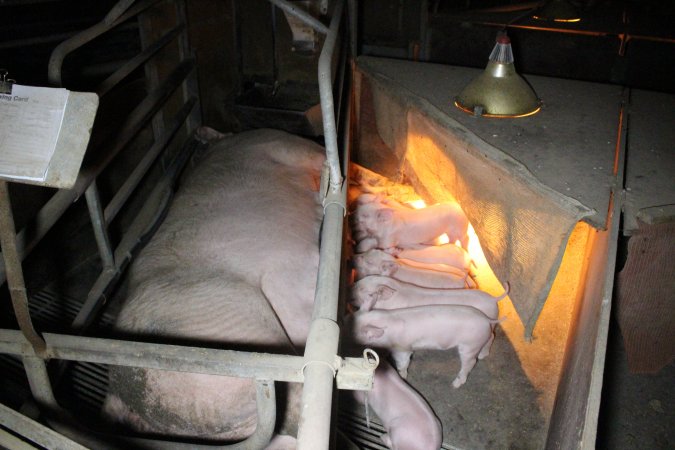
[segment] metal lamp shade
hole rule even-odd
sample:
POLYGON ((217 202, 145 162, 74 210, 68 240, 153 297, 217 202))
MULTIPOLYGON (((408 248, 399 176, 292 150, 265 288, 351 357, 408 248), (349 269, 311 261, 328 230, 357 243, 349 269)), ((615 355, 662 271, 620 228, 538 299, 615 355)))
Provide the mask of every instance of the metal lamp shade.
POLYGON ((540 108, 540 102, 533 90, 516 72, 514 65, 489 61, 485 71, 466 86, 457 97, 455 102, 456 106, 468 113, 479 116, 496 117, 517 117, 530 115, 536 113, 540 108))
POLYGON ((568 2, 564 0, 554 0, 547 3, 538 11, 532 17, 539 20, 562 22, 577 22, 581 20, 578 12, 576 8, 568 2))

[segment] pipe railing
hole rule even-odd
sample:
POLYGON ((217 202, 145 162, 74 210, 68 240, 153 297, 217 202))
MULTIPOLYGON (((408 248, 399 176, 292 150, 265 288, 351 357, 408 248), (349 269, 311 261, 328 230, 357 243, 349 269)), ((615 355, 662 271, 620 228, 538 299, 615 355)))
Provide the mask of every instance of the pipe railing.
MULTIPOLYGON (((344 219, 346 212, 346 186, 343 181, 339 160, 332 77, 332 64, 334 51, 343 13, 344 0, 338 0, 334 9, 329 30, 324 42, 318 65, 318 77, 326 153, 328 166, 323 175, 325 179, 328 175, 328 188, 323 201, 324 211, 319 264, 312 319, 305 350, 305 357, 308 361, 304 371, 304 381, 298 437, 297 450, 328 449, 330 444, 330 432, 335 371, 331 370, 328 362, 337 355, 340 331, 337 320, 344 219)), ((346 152, 345 161, 349 158, 346 152)))
MULTIPOLYGON (((323 176, 325 180, 324 218, 314 310, 304 356, 277 355, 61 335, 46 333, 40 336, 44 345, 36 349, 20 331, 0 329, 0 352, 21 356, 38 403, 58 412, 60 408, 53 396, 44 360, 80 361, 253 378, 257 380, 259 426, 253 436, 241 443, 221 448, 258 449, 270 439, 275 417, 273 381, 304 382, 302 414, 298 436, 298 449, 328 448, 333 388, 370 390, 375 367, 368 358, 342 358, 337 355, 339 332, 337 320, 342 239, 346 202, 346 193, 339 161, 337 131, 333 99, 332 62, 345 1, 337 0, 329 27, 285 0, 269 0, 275 5, 306 22, 316 30, 326 34, 319 61, 318 75, 326 148, 327 163, 323 176)), ((194 64, 185 61, 180 75, 169 76, 166 86, 160 86, 153 99, 139 105, 104 161, 90 173, 81 175, 74 189, 66 195, 59 192, 41 212, 37 237, 26 245, 22 236, 17 239, 21 260, 29 252, 65 211, 71 202, 85 192, 93 215, 100 219, 95 225, 104 265, 115 264, 118 269, 121 260, 128 262, 133 245, 144 234, 137 230, 130 240, 126 235, 113 256, 104 228, 119 210, 163 147, 167 145, 197 102, 190 100, 177 116, 178 124, 158 140, 104 212, 95 185, 96 178, 112 159, 160 109, 170 94, 193 72, 194 64)), ((121 0, 101 23, 63 43, 53 54, 49 66, 50 81, 61 85, 61 66, 67 54, 154 5, 160 0, 143 0, 134 5, 132 1, 121 0)), ((106 93, 185 29, 179 25, 124 65, 101 84, 101 94, 106 93)), ((147 448, 180 448, 181 444, 157 440, 136 439, 131 442, 147 448)), ((86 326, 98 305, 90 298, 76 320, 78 325, 86 326)), ((66 426, 61 428, 85 442, 104 443, 99 438, 90 439, 79 431, 66 426)), ((108 270, 108 277, 91 297, 100 297, 104 289, 119 270, 108 270)), ((348 150, 346 146, 344 168, 347 168, 348 150)), ((157 186, 157 195, 167 186, 157 186)), ((198 446, 194 448, 214 448, 210 446, 198 446)))
MULTIPOLYGON (((185 372, 287 382, 302 382, 304 378, 303 373, 309 361, 305 356, 226 350, 193 346, 163 344, 113 339, 75 336, 53 333, 44 333, 43 337, 46 343, 44 355, 47 359, 55 359, 131 367, 143 367, 153 369, 185 372)), ((332 358, 325 361, 332 371, 346 370, 352 375, 348 378, 339 378, 338 389, 368 389, 370 383, 367 370, 359 374, 358 367, 367 362, 364 358, 341 358, 335 353, 332 358)), ((1 329, 0 334, 0 353, 10 354, 22 357, 36 357, 35 352, 20 331, 1 329)))
MULTIPOLYGON (((164 0, 142 0, 122 14, 118 15, 113 13, 115 20, 109 23, 104 20, 61 44, 52 52, 48 66, 48 78, 51 83, 56 86, 62 86, 62 68, 64 60, 69 54, 102 35, 130 19, 135 17, 149 8, 164 0)), ((120 0, 117 5, 113 6, 113 11, 119 5, 123 6, 125 10, 129 6, 124 7, 130 0, 120 0)))

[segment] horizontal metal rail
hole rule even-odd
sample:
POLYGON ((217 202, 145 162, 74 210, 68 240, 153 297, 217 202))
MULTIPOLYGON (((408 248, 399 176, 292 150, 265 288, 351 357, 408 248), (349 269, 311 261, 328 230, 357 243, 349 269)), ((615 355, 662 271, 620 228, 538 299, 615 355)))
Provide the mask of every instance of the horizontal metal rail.
MULTIPOLYGON (((2 426, 14 431, 23 435, 30 435, 30 440, 41 447, 49 449, 78 450, 86 450, 86 448, 47 427, 11 409, 4 405, 0 404, 0 417, 2 417, 2 426)), ((33 449, 34 447, 8 433, 5 435, 0 435, 0 447, 15 449, 28 448, 33 449)))
MULTIPOLYGON (((44 333, 46 348, 44 354, 47 358, 132 367, 143 367, 154 369, 196 373, 288 382, 304 382, 303 371, 309 362, 306 357, 300 356, 250 352, 119 340, 44 333)), ((371 388, 372 369, 367 358, 336 358, 329 363, 332 371, 343 370, 348 376, 339 377, 338 389, 366 390, 371 388)), ((18 330, 0 329, 0 352, 20 356, 35 356, 32 347, 18 330)))
POLYGON ((150 59, 158 52, 185 30, 185 25, 179 25, 168 32, 140 53, 128 61, 121 67, 102 82, 97 88, 97 94, 102 97, 106 94, 120 82, 128 76, 135 70, 150 59))
POLYGON ((55 48, 51 55, 48 67, 48 76, 49 82, 56 86, 63 86, 61 68, 66 57, 75 50, 90 42, 100 36, 130 19, 163 0, 141 0, 125 13, 117 17, 115 21, 111 23, 101 22, 65 41, 55 48))
POLYGON ((330 30, 324 24, 307 12, 299 8, 295 5, 285 0, 268 0, 273 4, 289 14, 301 20, 315 30, 323 34, 327 34, 330 30))
POLYGON ((135 190, 144 176, 159 156, 164 148, 166 147, 176 134, 194 108, 197 103, 197 98, 190 98, 182 107, 175 116, 165 127, 165 133, 152 145, 121 187, 118 190, 105 208, 104 213, 105 220, 108 225, 112 222, 128 199, 135 190))

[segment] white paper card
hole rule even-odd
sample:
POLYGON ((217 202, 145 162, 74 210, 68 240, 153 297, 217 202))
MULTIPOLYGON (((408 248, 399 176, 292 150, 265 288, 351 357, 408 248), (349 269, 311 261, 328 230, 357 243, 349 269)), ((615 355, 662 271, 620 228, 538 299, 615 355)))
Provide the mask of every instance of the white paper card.
POLYGON ((67 89, 24 86, 14 84, 11 94, 0 94, 0 175, 16 179, 36 180, 41 181, 45 180, 51 159, 54 153, 62 124, 69 93, 67 89))

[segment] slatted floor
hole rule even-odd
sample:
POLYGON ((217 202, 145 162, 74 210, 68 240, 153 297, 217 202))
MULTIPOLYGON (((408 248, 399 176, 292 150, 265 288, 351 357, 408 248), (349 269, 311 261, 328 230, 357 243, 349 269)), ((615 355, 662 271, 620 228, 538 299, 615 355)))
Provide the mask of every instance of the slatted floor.
MULTIPOLYGON (((62 406, 74 412, 76 416, 92 420, 97 417, 107 391, 108 375, 108 365, 80 362, 69 363, 64 375, 55 387, 57 398, 62 406)), ((46 290, 31 297, 29 303, 31 316, 36 327, 39 331, 56 332, 64 332, 75 317, 82 303, 76 299, 59 295, 52 291, 46 290)), ((345 405, 345 410, 339 410, 337 421, 338 429, 349 438, 362 450, 387 450, 378 436, 385 432, 383 426, 375 420, 368 421, 365 416, 353 411, 349 405, 345 405)), ((31 396, 21 359, 10 355, 0 354, 0 372, 3 380, 1 394, 4 403, 19 407, 24 400, 31 396)), ((97 324, 97 330, 104 331, 112 326, 114 319, 112 315, 104 313, 97 324)), ((442 448, 448 450, 461 450, 446 444, 442 448)))

